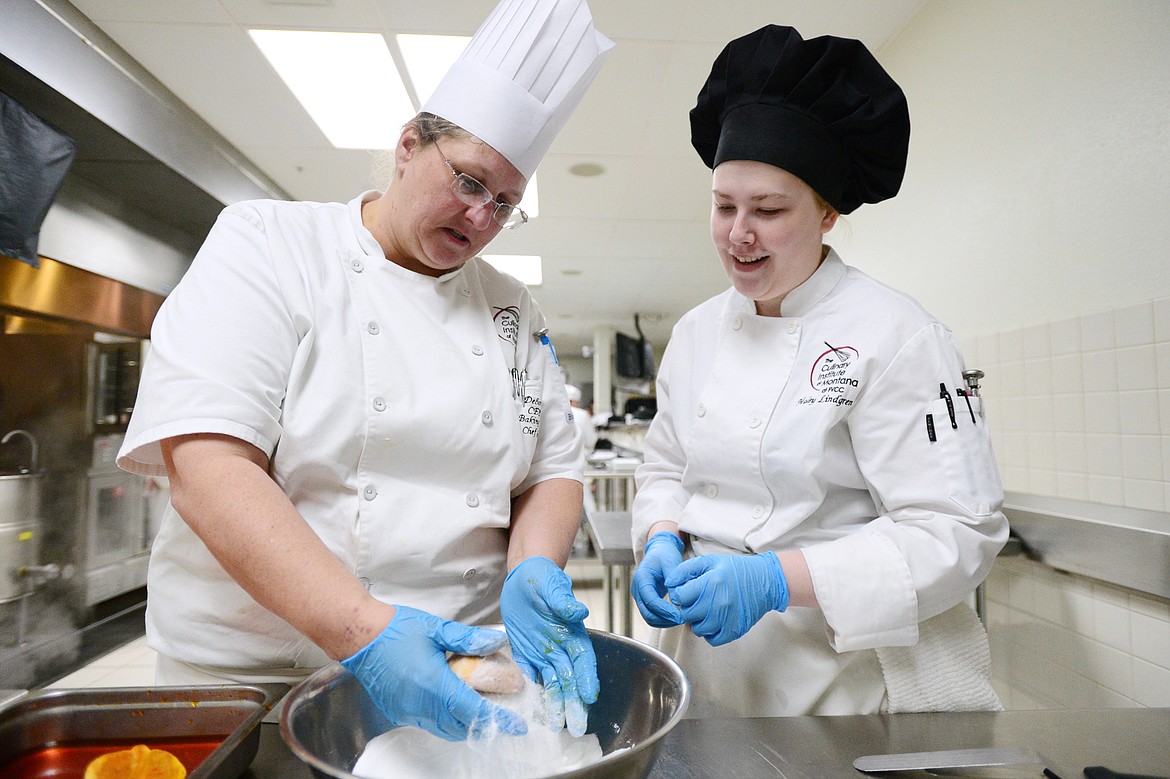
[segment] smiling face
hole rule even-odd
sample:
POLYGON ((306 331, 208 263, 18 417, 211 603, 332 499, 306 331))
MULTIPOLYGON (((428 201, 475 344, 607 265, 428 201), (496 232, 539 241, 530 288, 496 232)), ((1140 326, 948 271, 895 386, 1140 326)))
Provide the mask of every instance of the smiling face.
POLYGON ((757 314, 778 317, 783 298, 812 275, 822 260, 822 238, 835 224, 838 214, 824 203, 808 185, 791 173, 766 163, 744 160, 731 160, 716 166, 713 175, 713 199, 711 221, 711 235, 725 271, 736 290, 756 303, 757 314))
MULTIPOLYGON (((366 204, 363 210, 363 222, 379 242, 388 259, 412 271, 437 277, 458 269, 471 258, 480 253, 502 228, 492 217, 492 208, 485 206, 469 206, 458 199, 450 188, 454 176, 434 143, 423 143, 415 129, 409 126, 403 131, 395 152, 395 173, 391 185, 381 197, 366 204)), ((443 138, 441 148, 455 171, 468 174, 484 184, 497 201, 518 203, 526 185, 525 179, 515 167, 489 145, 471 136, 443 138)))

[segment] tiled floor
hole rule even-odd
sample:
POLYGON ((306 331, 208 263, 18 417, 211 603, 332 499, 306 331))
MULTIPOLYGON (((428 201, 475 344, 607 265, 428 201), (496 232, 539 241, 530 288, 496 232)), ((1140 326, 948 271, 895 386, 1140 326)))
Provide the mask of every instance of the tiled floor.
POLYGON ((155 652, 147 647, 144 635, 94 661, 47 686, 51 688, 68 688, 150 686, 154 683, 155 652))
MULTIPOLYGON (((141 636, 47 686, 54 688, 67 688, 149 686, 154 685, 155 652, 146 646, 145 636, 141 636)), ((582 582, 575 590, 577 597, 589 607, 590 615, 585 622, 589 628, 607 629, 608 606, 604 590, 598 583, 606 571, 599 565, 572 563, 568 569, 575 581, 582 582), (597 586, 583 586, 590 583, 597 586)), ((649 640, 649 629, 634 609, 633 617, 633 637, 642 641, 649 640)))

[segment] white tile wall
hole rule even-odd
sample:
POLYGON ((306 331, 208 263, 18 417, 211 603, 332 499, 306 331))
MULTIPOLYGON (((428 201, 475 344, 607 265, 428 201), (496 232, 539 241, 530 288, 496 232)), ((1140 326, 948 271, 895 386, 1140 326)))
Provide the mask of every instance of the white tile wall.
POLYGON ((1149 706, 1170 707, 1170 601, 1057 571, 1022 557, 1000 558, 987 582, 987 619, 992 652, 993 680, 1006 709, 1046 708, 1107 708, 1149 706))
MULTIPOLYGON (((1141 304, 970 340, 963 345, 967 364, 986 372, 982 387, 1006 490, 1159 511, 1170 511, 1170 297, 1141 304)), ((1170 601, 1054 570, 1022 557, 999 559, 987 583, 987 608, 995 684, 1007 708, 1067 708, 1170 706, 1170 601)))
POLYGON ((963 345, 968 364, 986 371, 983 389, 992 418, 993 435, 1007 490, 1163 511, 1170 507, 1170 297, 1128 307, 974 339, 963 345))

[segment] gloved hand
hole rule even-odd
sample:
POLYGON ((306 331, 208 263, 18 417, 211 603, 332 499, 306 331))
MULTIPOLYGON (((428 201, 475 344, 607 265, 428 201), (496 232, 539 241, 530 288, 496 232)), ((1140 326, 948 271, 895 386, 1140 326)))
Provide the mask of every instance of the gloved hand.
MULTIPOLYGON (((501 597, 501 611, 514 659, 529 679, 542 683, 554 717, 562 716, 572 736, 583 736, 587 725, 587 705, 597 701, 599 686, 595 653, 583 621, 589 610, 574 597, 570 578, 549 558, 537 556, 526 559, 506 576, 501 597)), ((549 723, 559 729, 560 721, 549 723)))
POLYGON ((656 628, 667 628, 682 624, 683 620, 680 612, 676 605, 664 599, 667 593, 665 579, 682 561, 682 555, 685 545, 679 536, 666 530, 651 536, 646 545, 643 559, 634 572, 631 583, 631 594, 647 624, 656 628))
POLYGON ((410 607, 398 606, 395 615, 379 636, 341 664, 358 678, 379 708, 393 724, 419 727, 448 740, 466 740, 473 722, 479 730, 491 723, 502 733, 521 736, 528 730, 522 717, 487 701, 462 682, 447 666, 445 651, 474 655, 486 655, 498 650, 508 639, 501 631, 465 626, 410 607))
POLYGON ((667 591, 672 601, 678 606, 683 620, 691 625, 695 634, 704 638, 713 646, 723 645, 742 637, 768 612, 774 610, 783 612, 788 607, 789 597, 787 582, 779 561, 773 552, 748 556, 735 554, 705 554, 683 562, 666 579, 667 591))

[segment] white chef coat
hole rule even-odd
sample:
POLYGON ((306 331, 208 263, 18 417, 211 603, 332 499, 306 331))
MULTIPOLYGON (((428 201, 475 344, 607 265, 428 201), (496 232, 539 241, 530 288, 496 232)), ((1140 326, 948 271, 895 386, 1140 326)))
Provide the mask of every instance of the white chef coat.
POLYGON ((580 454, 579 465, 584 471, 586 458, 594 451, 598 437, 592 420, 592 416, 586 408, 578 407, 572 407, 572 411, 574 424, 582 441, 582 448, 580 454))
POLYGON ((961 396, 963 363, 950 331, 908 297, 845 265, 832 250, 812 276, 783 300, 781 317, 759 317, 752 301, 731 289, 691 310, 675 327, 657 379, 658 412, 646 438, 645 463, 638 469, 632 542, 640 554, 651 526, 662 519, 677 522, 695 554, 804 550, 821 609, 768 614, 747 636, 722 648, 712 648, 687 630, 675 629, 680 662, 695 685, 696 711, 744 716, 875 711, 883 692, 879 665, 870 648, 915 644, 919 623, 965 600, 988 572, 1007 535, 1001 485, 979 399, 961 396))
MULTIPOLYGON (((381 600, 472 623, 496 618, 505 566, 511 499, 546 478, 582 479, 576 462, 579 445, 560 371, 547 348, 532 337, 545 321, 524 285, 477 258, 439 279, 417 274, 386 260, 381 247, 361 222, 361 204, 379 195, 370 191, 346 204, 256 201, 231 205, 222 213, 184 278, 165 302, 152 327, 152 349, 144 369, 137 405, 118 461, 123 468, 145 474, 164 474, 159 441, 191 433, 226 433, 268 453, 272 476, 324 543, 381 600)), ((328 660, 322 651, 240 589, 172 508, 154 544, 149 571, 147 625, 149 644, 163 655, 196 665, 257 669, 320 666, 328 660)))

